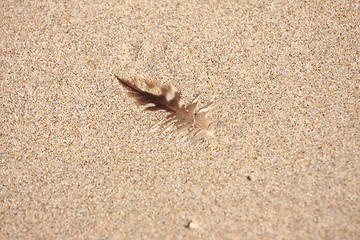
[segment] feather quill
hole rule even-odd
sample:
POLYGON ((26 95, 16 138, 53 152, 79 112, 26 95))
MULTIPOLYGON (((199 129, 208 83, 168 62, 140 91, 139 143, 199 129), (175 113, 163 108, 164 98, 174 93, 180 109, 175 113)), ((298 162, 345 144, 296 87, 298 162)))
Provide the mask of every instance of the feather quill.
MULTIPOLYGON (((133 82, 115 75, 121 86, 122 86, 126 89, 129 96, 135 99, 136 105, 142 107, 146 111, 164 111, 168 113, 166 117, 151 128, 150 132, 153 132, 162 128, 162 132, 170 132, 169 138, 173 137, 184 140, 188 140, 192 144, 194 144, 209 136, 213 136, 215 125, 208 120, 207 114, 213 105, 214 101, 211 101, 203 108, 196 112, 198 97, 196 97, 189 106, 185 107, 181 99, 180 93, 171 86, 167 85, 161 86, 160 89, 161 93, 157 94, 144 90, 140 85, 139 81, 135 80, 133 82)), ((152 82, 146 81, 146 86, 151 89, 157 85, 152 82)))

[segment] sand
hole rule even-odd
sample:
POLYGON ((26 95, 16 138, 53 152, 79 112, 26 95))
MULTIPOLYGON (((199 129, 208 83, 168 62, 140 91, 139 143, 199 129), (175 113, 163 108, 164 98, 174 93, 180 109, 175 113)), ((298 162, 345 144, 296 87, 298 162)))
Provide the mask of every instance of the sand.
POLYGON ((360 123, 359 119, 360 79, 360 4, 356 1, 239 1, 223 3, 219 1, 69 1, 50 2, 36 1, 2 1, 0 9, 0 165, 0 239, 360 239, 360 123), (165 113, 145 112, 136 107, 116 81, 114 74, 126 78, 150 79, 162 84, 172 84, 180 91, 185 102, 189 102, 199 93, 201 106, 214 97, 217 104, 210 114, 211 119, 220 123, 213 137, 194 146, 185 146, 166 139, 167 133, 148 133, 149 128, 164 117, 165 113))

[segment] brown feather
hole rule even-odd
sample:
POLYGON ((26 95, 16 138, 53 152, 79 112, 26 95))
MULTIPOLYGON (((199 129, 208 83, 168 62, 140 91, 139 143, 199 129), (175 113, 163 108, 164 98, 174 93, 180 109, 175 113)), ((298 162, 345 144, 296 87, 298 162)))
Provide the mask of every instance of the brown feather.
MULTIPOLYGON (((156 124, 151 130, 151 133, 161 127, 163 128, 162 132, 171 131, 170 138, 176 133, 178 138, 183 138, 187 139, 193 144, 203 139, 208 136, 213 136, 214 124, 210 124, 207 114, 214 102, 212 101, 207 104, 204 108, 199 110, 197 113, 195 112, 197 105, 197 98, 187 107, 182 103, 180 93, 170 86, 160 86, 161 93, 159 94, 152 93, 141 88, 138 81, 133 82, 129 80, 121 78, 115 75, 121 85, 128 91, 128 95, 135 99, 136 106, 143 106, 145 111, 165 111, 169 114, 161 121, 156 124)), ((156 84, 147 80, 146 83, 147 87, 154 88, 156 84)))

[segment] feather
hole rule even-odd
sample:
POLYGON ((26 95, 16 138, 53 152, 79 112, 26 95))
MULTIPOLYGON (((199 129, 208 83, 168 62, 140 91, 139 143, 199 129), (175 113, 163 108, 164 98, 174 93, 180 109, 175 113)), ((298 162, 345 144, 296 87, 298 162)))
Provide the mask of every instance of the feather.
MULTIPOLYGON (((144 111, 164 111, 168 113, 166 117, 151 128, 150 132, 154 132, 162 128, 162 132, 170 132, 169 138, 173 137, 187 141, 194 144, 209 136, 213 136, 213 132, 215 128, 214 124, 208 121, 207 114, 215 102, 211 100, 205 107, 196 112, 198 97, 196 97, 188 107, 185 107, 181 99, 180 93, 170 85, 161 86, 160 89, 161 93, 157 94, 144 90, 140 85, 139 81, 134 80, 134 83, 129 80, 121 78, 115 75, 121 85, 128 91, 128 95, 135 99, 136 105, 143 108, 144 111)), ((145 81, 147 87, 152 89, 157 85, 153 82, 145 81)))

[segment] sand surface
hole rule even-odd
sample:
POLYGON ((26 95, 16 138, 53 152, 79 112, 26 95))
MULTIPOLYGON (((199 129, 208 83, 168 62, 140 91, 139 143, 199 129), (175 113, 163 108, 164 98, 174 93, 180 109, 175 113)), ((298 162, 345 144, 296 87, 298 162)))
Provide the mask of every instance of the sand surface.
POLYGON ((0 1, 0 239, 360 239, 360 103, 360 5, 358 1, 237 1, 225 3, 220 1, 0 1), (114 74, 127 78, 153 79, 160 84, 170 83, 180 91, 186 103, 200 93, 200 107, 214 97, 218 104, 210 114, 212 120, 220 122, 214 137, 194 146, 185 146, 166 139, 167 133, 148 133, 149 128, 164 117, 165 113, 145 112, 136 107, 116 81, 114 74))

